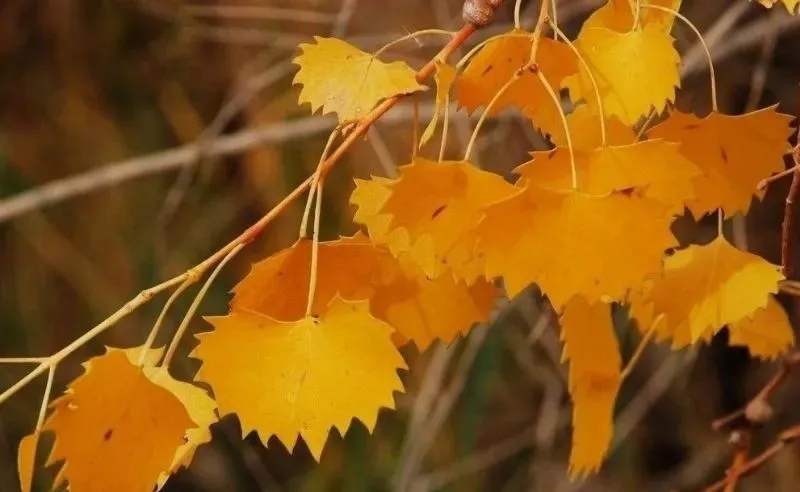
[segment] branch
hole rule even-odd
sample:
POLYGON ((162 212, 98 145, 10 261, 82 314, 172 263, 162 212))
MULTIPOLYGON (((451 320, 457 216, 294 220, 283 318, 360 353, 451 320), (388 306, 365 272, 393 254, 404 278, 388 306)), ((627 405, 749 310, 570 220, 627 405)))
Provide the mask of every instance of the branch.
MULTIPOLYGON (((258 221, 230 242, 202 262, 182 274, 143 291, 112 315, 55 354, 47 358, 15 384, 0 395, 1 404, 40 375, 129 314, 150 300, 157 294, 203 273, 211 267, 225 258, 232 252, 251 242, 284 210, 304 193, 314 181, 335 166, 356 141, 363 137, 372 125, 406 96, 396 95, 382 102, 357 123, 348 136, 320 166, 317 172, 310 176, 258 221)), ((433 74, 437 60, 445 60, 467 40, 479 27, 469 23, 464 25, 443 48, 416 73, 415 78, 420 83, 433 74)), ((190 151, 187 156, 190 162, 196 156, 190 151)))

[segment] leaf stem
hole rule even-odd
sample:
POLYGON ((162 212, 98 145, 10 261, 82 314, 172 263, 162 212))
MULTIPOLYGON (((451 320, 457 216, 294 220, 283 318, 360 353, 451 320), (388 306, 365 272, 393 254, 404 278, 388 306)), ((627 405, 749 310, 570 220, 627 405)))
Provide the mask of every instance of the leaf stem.
POLYGON ((521 12, 522 0, 516 0, 514 8, 514 23, 515 29, 521 29, 521 12))
POLYGON ((222 269, 245 245, 241 243, 232 249, 217 265, 204 284, 194 299, 176 332, 168 348, 161 365, 163 367, 168 367, 181 340, 190 322, 210 287, 222 269))
POLYGON ((412 138, 412 152, 411 154, 413 160, 417 155, 420 138, 419 104, 419 100, 417 94, 413 94, 413 115, 412 138))
MULTIPOLYGON (((62 349, 44 360, 31 371, 0 395, 0 405, 47 370, 114 325, 120 320, 151 300, 155 295, 183 282, 193 272, 203 272, 224 258, 234 249, 247 244, 253 240, 281 213, 300 197, 311 185, 314 180, 314 176, 309 176, 260 219, 239 235, 200 263, 183 273, 142 291, 110 316, 62 349)), ((399 94, 383 101, 360 120, 346 138, 331 154, 321 166, 320 175, 324 175, 330 169, 336 165, 342 157, 368 130, 380 118, 407 95, 399 94)), ((420 83, 428 78, 434 73, 436 60, 445 61, 479 28, 466 22, 462 27, 444 47, 416 73, 415 78, 420 83)))
POLYGON ((416 40, 417 37, 424 35, 440 35, 453 37, 457 35, 457 32, 438 29, 427 29, 423 30, 417 31, 391 41, 381 47, 373 53, 373 57, 377 57, 392 47, 407 40, 412 39, 416 40))
POLYGON ((633 24, 631 29, 632 31, 637 29, 640 27, 641 17, 641 10, 643 6, 640 0, 634 0, 633 5, 634 11, 632 12, 633 16, 633 24))
POLYGON ((495 94, 485 108, 476 124, 466 148, 463 159, 464 161, 468 161, 481 129, 491 110, 499 99, 512 84, 521 78, 521 77, 524 72, 524 67, 518 70, 513 76, 509 78, 506 82, 495 94))
POLYGON ((141 367, 144 363, 147 356, 147 353, 152 346, 159 332, 167 313, 176 299, 191 285, 195 283, 199 279, 199 275, 189 275, 184 282, 175 289, 164 305, 140 352, 137 364, 141 367))
POLYGON ((565 137, 567 142, 567 146, 570 158, 572 185, 573 190, 578 190, 577 168, 571 134, 566 118, 559 99, 553 88, 541 72, 537 70, 536 73, 552 100, 558 110, 562 125, 565 133, 565 137))
POLYGON ((449 113, 450 97, 449 92, 445 97, 444 114, 439 154, 438 158, 438 162, 442 162, 444 157, 447 142, 449 127, 449 113))
POLYGON ((560 37, 574 53, 586 72, 592 85, 599 113, 599 121, 601 136, 601 145, 605 146, 607 142, 607 134, 604 109, 597 81, 586 60, 580 53, 578 49, 558 27, 554 22, 551 22, 551 27, 554 31, 557 37, 560 37))
POLYGON ((320 173, 322 165, 326 160, 333 143, 339 132, 340 127, 336 127, 330 134, 325 147, 321 155, 312 177, 312 181, 309 190, 309 194, 304 208, 304 212, 302 217, 299 235, 301 238, 306 236, 311 206, 314 201, 318 189, 317 184, 320 179, 320 173))
POLYGON ((652 340, 656 333, 655 326, 660 322, 664 315, 663 313, 658 315, 648 330, 639 342, 633 354, 627 363, 621 374, 621 380, 623 381, 627 379, 633 371, 643 355, 647 347, 652 340))
POLYGON ((0 358, 0 364, 40 364, 48 358, 26 357, 13 357, 11 358, 0 358))
POLYGON ((310 276, 306 312, 306 316, 310 316, 312 313, 313 302, 315 297, 318 275, 319 241, 320 229, 322 193, 323 189, 323 182, 321 179, 317 184, 317 198, 313 231, 310 271, 310 276))
POLYGON ((709 67, 710 83, 712 111, 718 112, 717 92, 716 83, 716 75, 712 57, 708 46, 704 38, 698 29, 688 18, 676 11, 669 8, 658 5, 650 4, 644 4, 639 7, 653 9, 668 13, 679 19, 687 25, 694 33, 697 37, 707 58, 707 62, 709 67))

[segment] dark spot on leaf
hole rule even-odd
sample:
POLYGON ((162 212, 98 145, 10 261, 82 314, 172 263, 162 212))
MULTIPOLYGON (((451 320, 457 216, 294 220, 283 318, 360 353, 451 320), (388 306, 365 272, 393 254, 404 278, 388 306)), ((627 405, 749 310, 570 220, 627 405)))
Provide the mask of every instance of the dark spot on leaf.
POLYGON ((684 129, 689 130, 693 130, 698 128, 701 126, 698 124, 689 124, 685 126, 684 129))
POLYGON ((108 441, 112 437, 113 431, 113 429, 108 429, 105 433, 103 437, 104 441, 108 441))
POLYGON ((724 148, 720 147, 720 153, 723 160, 723 161, 727 163, 728 161, 728 156, 724 148))
POLYGON ((483 71, 481 74, 481 75, 485 75, 492 70, 493 70, 493 65, 488 65, 483 71))
POLYGON ((445 204, 443 205, 442 205, 435 210, 434 211, 431 216, 431 219, 434 219, 440 215, 447 207, 447 205, 445 204))

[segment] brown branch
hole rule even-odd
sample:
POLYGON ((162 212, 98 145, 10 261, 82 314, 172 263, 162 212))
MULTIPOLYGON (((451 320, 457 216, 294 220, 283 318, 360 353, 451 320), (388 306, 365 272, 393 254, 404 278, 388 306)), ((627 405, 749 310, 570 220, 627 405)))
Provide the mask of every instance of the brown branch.
POLYGON ((729 475, 706 488, 702 492, 723 492, 732 481, 737 480, 750 474, 755 471, 790 443, 800 439, 800 425, 789 428, 780 434, 777 441, 758 455, 751 459, 742 463, 737 469, 737 473, 729 475))
POLYGON ((764 422, 764 408, 769 406, 769 400, 785 381, 788 377, 800 363, 800 351, 794 351, 785 357, 781 366, 754 398, 750 400, 747 405, 731 413, 716 420, 712 424, 712 429, 717 431, 729 426, 743 418, 749 424, 759 424, 764 422))
MULTIPOLYGON (((283 211, 306 191, 318 176, 314 173, 287 195, 283 200, 270 210, 259 220, 226 245, 192 268, 181 274, 143 291, 110 316, 64 348, 47 358, 12 386, 0 394, 0 405, 18 391, 89 341, 115 324, 121 319, 151 300, 156 294, 190 279, 196 279, 204 272, 223 259, 233 250, 251 242, 283 211)), ((384 101, 357 122, 348 136, 331 154, 319 168, 319 174, 323 175, 336 165, 357 140, 363 137, 371 126, 402 99, 405 95, 397 95, 384 101)), ((466 39, 478 29, 475 25, 465 24, 453 37, 432 59, 415 74, 415 78, 420 83, 433 74, 437 60, 445 60, 464 43, 466 39)))
MULTIPOLYGON (((781 260, 782 270, 785 277, 788 278, 792 276, 794 272, 794 258, 793 254, 796 244, 796 235, 794 230, 796 209, 795 202, 800 191, 800 158, 800 143, 792 150, 792 155, 795 166, 791 184, 787 197, 785 201, 783 223, 782 221, 781 260)), ((798 140, 800 140, 800 125, 798 128, 798 140)))

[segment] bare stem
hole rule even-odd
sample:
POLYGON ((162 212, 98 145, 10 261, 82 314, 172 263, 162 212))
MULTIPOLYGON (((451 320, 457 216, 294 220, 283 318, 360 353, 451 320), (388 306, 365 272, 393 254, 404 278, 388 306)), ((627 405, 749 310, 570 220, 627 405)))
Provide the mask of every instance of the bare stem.
POLYGON ((715 71, 712 57, 708 46, 703 36, 694 24, 687 18, 678 12, 663 6, 651 4, 641 4, 639 9, 646 8, 653 9, 668 13, 679 19, 687 25, 694 33, 697 37, 706 55, 709 69, 712 110, 718 112, 716 81, 715 71))
POLYGON ((176 332, 169 346, 162 362, 162 367, 168 367, 181 340, 190 322, 210 287, 222 269, 244 246, 244 244, 239 244, 230 251, 218 264, 194 299, 176 332))

